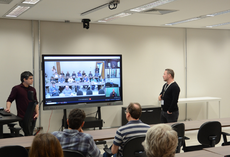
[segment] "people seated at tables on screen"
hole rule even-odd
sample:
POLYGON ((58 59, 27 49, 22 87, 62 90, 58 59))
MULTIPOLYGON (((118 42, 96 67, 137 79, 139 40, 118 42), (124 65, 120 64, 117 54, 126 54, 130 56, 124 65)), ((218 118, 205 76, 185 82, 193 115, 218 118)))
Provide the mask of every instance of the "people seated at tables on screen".
POLYGON ((110 93, 110 97, 117 97, 117 92, 116 94, 115 89, 112 89, 114 90, 110 93))
POLYGON ((77 75, 75 79, 76 82, 80 82, 81 80, 77 75))
POLYGON ((103 82, 102 76, 99 76, 98 82, 103 82))
POLYGON ((96 78, 94 76, 91 80, 91 82, 97 82, 96 78))
POLYGON ((82 75, 83 76, 87 75, 86 74, 83 70, 82 75))
POLYGON ((76 75, 75 71, 73 71, 72 76, 74 79, 76 76, 76 75))
POLYGON ((40 133, 42 134, 37 134, 34 138, 31 146, 29 152, 29 157, 64 157, 62 148, 60 143, 57 138, 53 135, 49 133, 40 133))
POLYGON ((65 83, 65 79, 64 79, 63 75, 60 75, 58 81, 60 83, 65 83))
POLYGON ((62 71, 60 74, 60 75, 65 76, 64 72, 62 71))
POLYGON ((50 86, 49 91, 49 92, 51 96, 59 96, 59 89, 53 81, 51 88, 50 86))
POLYGON ((80 70, 77 74, 78 74, 78 77, 81 77, 82 75, 80 70))
POLYGON ((62 92, 63 95, 66 96, 72 96, 72 94, 73 96, 72 91, 69 87, 70 86, 65 86, 65 88, 62 92))
POLYGON ((53 83, 51 82, 55 82, 55 80, 53 76, 51 76, 50 82, 53 83))
POLYGON ((72 78, 72 75, 68 80, 69 83, 72 83, 76 81, 72 78))
MULTIPOLYGON (((118 152, 120 156, 123 156, 122 151, 125 143, 128 139, 132 137, 141 135, 145 135, 148 129, 150 128, 149 125, 148 125, 144 123, 140 120, 139 119, 141 115, 142 111, 141 107, 139 103, 130 103, 125 112, 126 116, 126 118, 128 121, 128 123, 126 125, 122 126, 116 131, 115 138, 114 138, 112 146, 110 147, 112 154, 117 154, 118 152)), ((102 157, 106 157, 111 156, 105 152, 102 157)))
POLYGON ((95 77, 99 77, 99 74, 96 70, 95 75, 95 77))
POLYGON ((91 70, 88 75, 89 78, 93 77, 93 73, 92 75, 91 70))
POLYGON ((91 135, 87 134, 83 132, 82 127, 83 127, 85 122, 84 121, 86 116, 84 111, 80 109, 72 109, 74 110, 70 111, 67 121, 68 127, 68 129, 64 129, 63 131, 56 131, 52 133, 53 135, 57 137, 57 138, 60 142, 63 149, 69 149, 79 151, 85 155, 83 156, 90 157, 88 156, 95 157, 99 157, 100 155, 100 151, 97 147, 91 135))
POLYGON ((84 82, 89 82, 89 80, 88 76, 84 76, 86 77, 83 76, 83 78, 84 82))
POLYGON ((67 70, 66 77, 67 78, 71 77, 70 76, 69 70, 68 72, 67 70))
POLYGON ((159 124, 152 126, 147 132, 145 140, 142 144, 145 150, 147 157, 173 157, 175 156, 175 152, 177 145, 178 141, 177 132, 173 130, 171 126, 166 124, 159 124))

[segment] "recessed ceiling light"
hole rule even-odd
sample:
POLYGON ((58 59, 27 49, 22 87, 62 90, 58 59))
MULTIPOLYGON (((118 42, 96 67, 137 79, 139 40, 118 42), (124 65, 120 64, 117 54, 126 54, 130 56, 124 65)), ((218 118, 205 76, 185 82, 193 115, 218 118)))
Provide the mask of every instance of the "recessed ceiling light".
POLYGON ((217 12, 217 13, 208 14, 205 16, 213 17, 218 15, 227 14, 225 13, 230 13, 230 10, 226 10, 226 11, 217 12))
POLYGON ((185 20, 175 22, 166 24, 164 25, 170 26, 183 23, 189 22, 201 19, 201 17, 195 17, 197 18, 193 18, 185 20))
POLYGON ((15 6, 12 11, 11 11, 4 16, 8 17, 17 17, 23 13, 31 7, 29 6, 23 6, 17 5, 19 6, 15 6))
POLYGON ((145 5, 135 8, 134 8, 129 11, 135 12, 139 12, 153 8, 161 5, 175 1, 176 0, 158 0, 156 1, 145 5))
POLYGON ((41 0, 25 0, 21 3, 28 4, 35 4, 39 2, 41 0))
POLYGON ((227 23, 223 23, 214 25, 206 26, 207 28, 211 28, 215 27, 222 26, 230 24, 230 22, 225 22, 227 23))
POLYGON ((133 14, 129 13, 119 13, 121 14, 114 15, 103 19, 98 21, 99 22, 106 22, 111 21, 115 19, 125 17, 133 14))

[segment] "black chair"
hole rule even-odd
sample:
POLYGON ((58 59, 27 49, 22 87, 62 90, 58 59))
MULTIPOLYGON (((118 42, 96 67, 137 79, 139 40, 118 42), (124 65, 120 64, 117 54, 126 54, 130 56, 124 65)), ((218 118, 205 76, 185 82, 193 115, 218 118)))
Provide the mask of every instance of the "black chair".
POLYGON ((207 122, 204 122, 206 123, 202 124, 198 132, 197 138, 200 144, 202 145, 190 146, 186 147, 185 141, 183 147, 184 152, 192 151, 197 150, 202 150, 203 148, 214 147, 215 147, 215 145, 219 143, 221 136, 221 123, 217 121, 211 121, 207 122))
MULTIPOLYGON (((146 152, 145 154, 144 147, 143 148, 142 143, 145 139, 145 135, 140 135, 142 136, 136 136, 129 139, 127 140, 129 141, 125 142, 124 147, 122 152, 123 156, 124 157, 146 157, 146 152)), ((112 155, 111 150, 108 148, 104 148, 104 151, 109 154, 112 155)), ((120 155, 118 154, 117 154, 118 156, 120 155)))
POLYGON ((173 124, 172 127, 177 133, 178 137, 178 145, 176 149, 176 153, 180 153, 181 148, 184 142, 185 135, 184 137, 185 133, 185 127, 184 123, 175 123, 177 124, 173 124))
POLYGON ((102 89, 101 88, 98 92, 98 94, 105 94, 104 90, 102 89))
POLYGON ((83 95, 83 92, 79 90, 77 93, 77 95, 83 95))
POLYGON ((222 146, 230 145, 230 142, 227 141, 227 136, 230 136, 230 134, 225 132, 222 132, 223 137, 223 141, 224 141, 222 144, 222 146))
POLYGON ((63 149, 63 151, 64 157, 85 157, 81 152, 74 150, 63 149))
POLYGON ((0 153, 1 157, 28 157, 28 152, 24 147, 17 145, 10 145, 12 146, 8 146, 0 147, 0 153))

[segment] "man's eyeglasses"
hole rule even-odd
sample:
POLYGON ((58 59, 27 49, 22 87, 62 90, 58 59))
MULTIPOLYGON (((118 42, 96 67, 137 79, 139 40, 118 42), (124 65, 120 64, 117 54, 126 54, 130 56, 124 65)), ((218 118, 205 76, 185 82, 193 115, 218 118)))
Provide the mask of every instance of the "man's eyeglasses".
POLYGON ((127 109, 124 113, 126 113, 124 114, 128 113, 127 109))

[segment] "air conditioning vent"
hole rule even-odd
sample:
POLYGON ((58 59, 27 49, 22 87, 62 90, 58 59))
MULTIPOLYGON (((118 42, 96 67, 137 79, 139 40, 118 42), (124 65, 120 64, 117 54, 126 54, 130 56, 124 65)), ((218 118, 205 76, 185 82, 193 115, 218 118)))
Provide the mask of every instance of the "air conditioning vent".
POLYGON ((0 4, 8 4, 12 2, 12 0, 0 0, 0 4))

